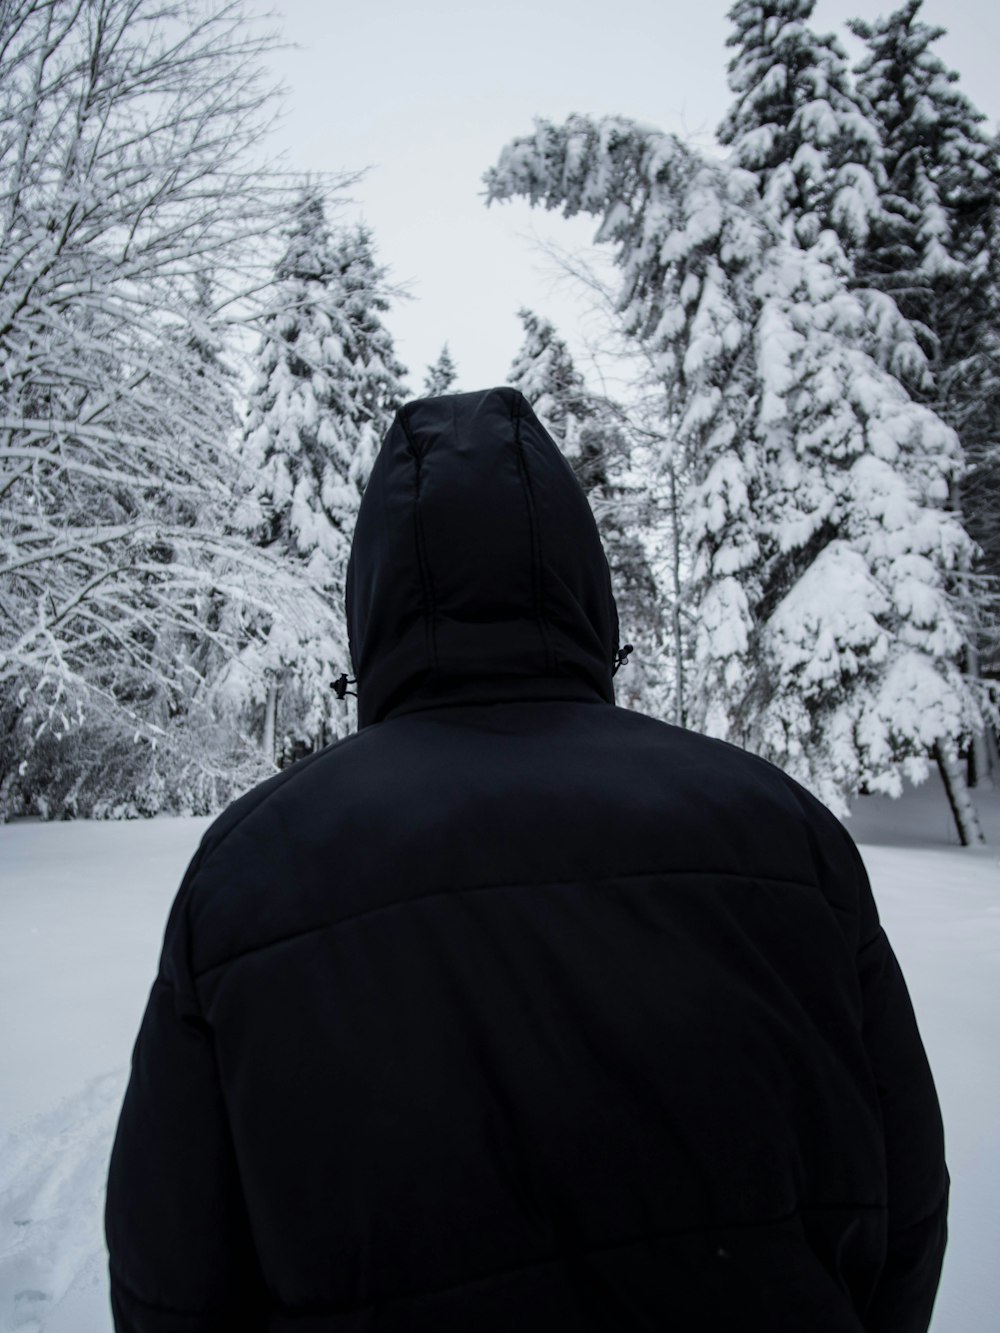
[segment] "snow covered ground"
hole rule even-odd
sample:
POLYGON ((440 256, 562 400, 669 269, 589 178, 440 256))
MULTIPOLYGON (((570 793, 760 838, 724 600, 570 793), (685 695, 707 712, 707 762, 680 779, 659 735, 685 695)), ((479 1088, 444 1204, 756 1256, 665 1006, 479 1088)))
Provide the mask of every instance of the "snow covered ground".
MULTIPOLYGON (((133 1041, 155 969, 166 912, 207 819, 166 819, 120 824, 22 822, 0 828, 0 1259, 0 1333, 110 1333, 101 1219, 104 1175, 133 1041)), ((996 1333, 1000 1297, 1000 793, 983 795, 979 802, 992 845, 979 851, 957 848, 941 788, 933 781, 895 803, 879 797, 861 800, 850 826, 868 865, 881 913, 908 979, 943 1103, 953 1183, 950 1245, 932 1333, 996 1333)))

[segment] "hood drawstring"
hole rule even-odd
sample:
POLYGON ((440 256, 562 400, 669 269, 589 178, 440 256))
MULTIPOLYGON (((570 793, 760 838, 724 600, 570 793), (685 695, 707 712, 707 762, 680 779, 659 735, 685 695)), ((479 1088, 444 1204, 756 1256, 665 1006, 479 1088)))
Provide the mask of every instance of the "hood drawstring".
MULTIPOLYGON (((342 673, 338 678, 331 683, 331 687, 337 695, 338 699, 343 700, 347 694, 357 697, 357 692, 347 689, 348 684, 357 684, 356 678, 348 678, 346 673, 342 673)), ((632 644, 624 644, 617 649, 612 666, 612 677, 616 674, 620 667, 627 664, 628 657, 634 650, 632 644)))
POLYGON ((346 694, 350 694, 357 698, 357 692, 347 689, 348 684, 357 684, 356 679, 348 679, 346 673, 342 673, 338 678, 331 683, 331 687, 337 695, 338 699, 343 700, 346 694))
POLYGON ((612 677, 616 674, 619 668, 627 663, 628 656, 632 653, 634 647, 630 644, 624 644, 618 648, 612 666, 612 677))

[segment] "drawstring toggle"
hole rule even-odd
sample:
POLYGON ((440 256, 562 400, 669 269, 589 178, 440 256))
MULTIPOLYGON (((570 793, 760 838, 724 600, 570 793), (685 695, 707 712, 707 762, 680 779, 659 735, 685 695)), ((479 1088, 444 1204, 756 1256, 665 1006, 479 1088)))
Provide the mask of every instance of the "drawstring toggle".
POLYGON ((614 675, 621 666, 626 664, 629 654, 633 652, 633 647, 630 643, 618 647, 612 667, 612 675, 614 675))
POLYGON ((350 694, 356 697, 356 691, 352 691, 347 689, 348 684, 353 684, 357 683, 356 679, 348 679, 346 673, 342 673, 338 678, 331 683, 331 687, 337 695, 338 699, 343 700, 346 694, 350 694))

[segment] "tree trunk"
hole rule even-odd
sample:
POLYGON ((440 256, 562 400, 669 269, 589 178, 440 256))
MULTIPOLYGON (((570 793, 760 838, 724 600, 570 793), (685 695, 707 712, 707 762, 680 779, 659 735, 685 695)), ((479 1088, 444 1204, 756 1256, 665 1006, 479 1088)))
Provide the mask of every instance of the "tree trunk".
POLYGON ((681 560, 677 484, 675 467, 670 463, 669 468, 671 521, 672 529, 672 632, 675 663, 675 694, 674 723, 681 727, 685 726, 686 710, 683 653, 683 632, 681 620, 681 560))
POLYGON ((265 755, 270 762, 275 763, 275 746, 276 714, 278 691, 276 682, 268 686, 265 708, 262 743, 262 748, 265 755))
MULTIPOLYGON (((971 788, 993 789, 991 754, 988 742, 988 733, 989 723, 987 722, 982 733, 973 736, 969 754, 968 767, 968 785, 971 788)), ((968 676, 979 679, 979 651, 971 640, 966 647, 966 668, 968 676)))
POLYGON ((990 780, 991 788, 993 784, 992 775, 1000 770, 1000 754, 997 747, 997 737, 991 723, 987 722, 984 739, 988 765, 988 770, 991 775, 990 780))
POLYGON ((985 733, 975 735, 970 745, 967 765, 968 775, 967 785, 971 789, 992 790, 994 786, 993 768, 987 734, 985 733))
POLYGON ((957 754, 950 743, 940 741, 935 747, 935 754, 961 844, 965 846, 977 846, 985 843, 975 807, 964 780, 957 754))

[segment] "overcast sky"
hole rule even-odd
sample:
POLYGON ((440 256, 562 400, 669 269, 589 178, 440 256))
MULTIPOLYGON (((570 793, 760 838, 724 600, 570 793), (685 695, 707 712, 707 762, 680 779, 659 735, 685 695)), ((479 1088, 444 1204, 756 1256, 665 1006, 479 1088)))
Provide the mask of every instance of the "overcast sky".
MULTIPOLYGON (((493 0, 274 0, 288 48, 273 58, 275 72, 289 90, 277 141, 296 169, 314 171, 371 170, 351 191, 357 202, 344 216, 363 218, 373 227, 380 259, 414 299, 397 302, 388 319, 414 395, 421 393, 425 368, 447 340, 459 371, 458 389, 469 390, 503 383, 522 336, 516 310, 523 304, 552 319, 583 358, 586 326, 583 304, 538 248, 536 236, 570 247, 589 244, 597 221, 548 215, 519 202, 484 207, 481 176, 509 138, 530 132, 534 115, 561 121, 570 113, 620 114, 709 145, 730 98, 726 82, 727 0, 493 0)), ((923 19, 949 30, 936 49, 961 76, 960 86, 994 126, 1000 113, 996 74, 1000 58, 1000 2, 994 0, 924 0, 923 19)), ((899 5, 860 0, 817 0, 813 26, 839 35, 852 56, 859 46, 843 27, 848 16, 874 17, 899 5)))

